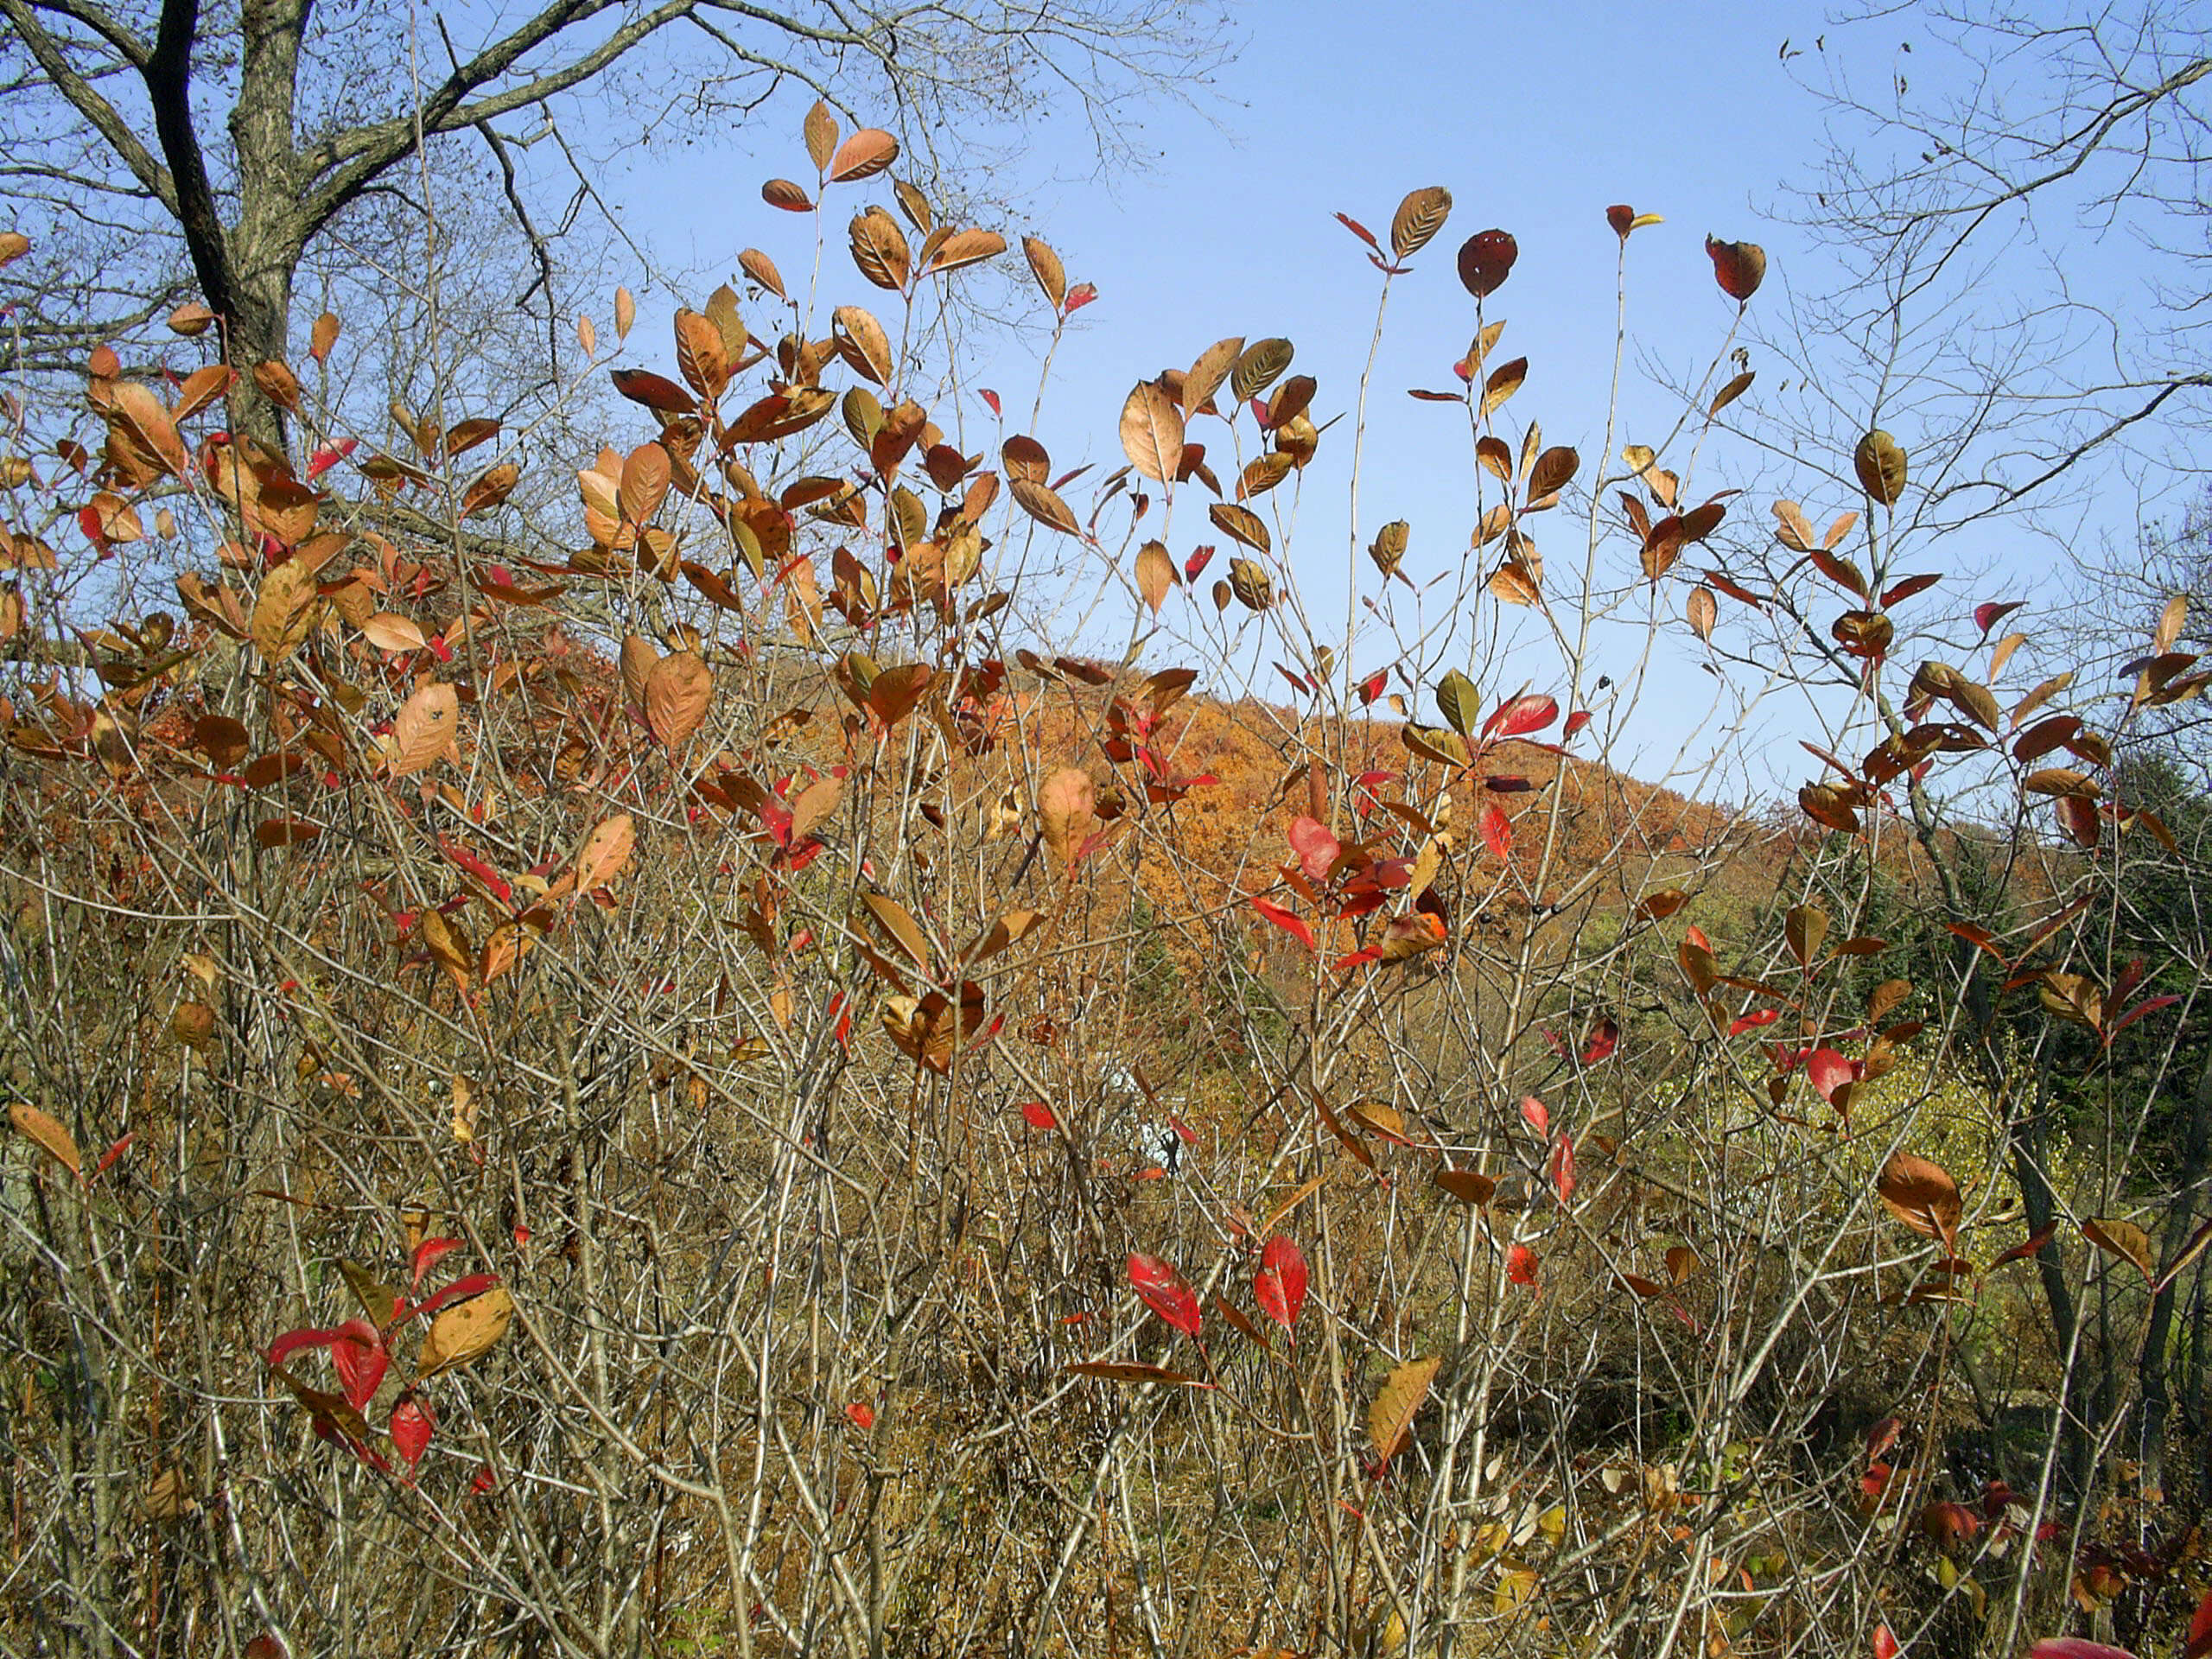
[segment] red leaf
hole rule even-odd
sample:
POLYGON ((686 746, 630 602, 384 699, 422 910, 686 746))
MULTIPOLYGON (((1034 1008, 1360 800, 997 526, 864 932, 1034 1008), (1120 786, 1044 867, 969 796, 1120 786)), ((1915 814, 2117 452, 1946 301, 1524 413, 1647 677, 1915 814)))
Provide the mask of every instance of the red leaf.
POLYGON ((1043 1102, 1029 1102, 1020 1107, 1021 1115, 1031 1128, 1041 1131, 1049 1131, 1058 1127, 1056 1116, 1043 1102))
POLYGON ((1858 1079, 1859 1067, 1834 1049, 1820 1046, 1806 1060, 1806 1075, 1815 1090, 1826 1102, 1841 1110, 1836 1098, 1838 1090, 1858 1079))
POLYGON ((410 1319, 432 1314, 449 1302, 464 1300, 489 1290, 498 1282, 494 1274, 479 1274, 464 1277, 436 1293, 418 1306, 403 1306, 395 1323, 402 1323, 410 1319))
POLYGON ((388 1369, 390 1355, 375 1327, 365 1319, 356 1319, 339 1328, 330 1346, 331 1357, 346 1400, 358 1411, 365 1410, 377 1391, 388 1369))
POLYGON ((416 1471, 435 1433, 435 1419, 426 1404, 411 1388, 402 1395, 393 1407, 389 1423, 390 1434, 405 1465, 407 1484, 414 1484, 416 1471))
POLYGON ((1262 897, 1255 896, 1250 901, 1253 907, 1266 919, 1295 937, 1310 950, 1318 949, 1317 940, 1309 925, 1282 906, 1262 897))
POLYGON ((1387 683, 1387 671, 1378 671, 1358 683, 1357 690, 1362 705, 1371 704, 1382 692, 1387 683))
POLYGON ((474 1495, 483 1496, 493 1491, 497 1484, 497 1478, 490 1466, 486 1465, 480 1466, 471 1480, 470 1490, 474 1495))
POLYGON ((1517 257, 1517 243, 1506 231, 1492 228, 1478 233, 1464 243, 1458 255, 1458 270, 1464 286, 1478 299, 1484 298, 1504 283, 1517 257))
POLYGON ((1779 1017, 1779 1010, 1770 1008, 1752 1011, 1738 1017, 1732 1022, 1727 1035, 1733 1037, 1745 1032, 1774 1023, 1779 1017))
POLYGON ((1089 282, 1075 285, 1069 290, 1064 308, 1065 314, 1071 315, 1076 310, 1093 302, 1098 296, 1096 286, 1089 282))
POLYGON ((1581 1064, 1587 1065, 1598 1064, 1611 1057, 1618 1048, 1619 1032, 1618 1026, 1612 1020, 1607 1019, 1601 1021, 1593 1031, 1581 1056, 1581 1064))
POLYGON ((994 391, 988 389, 981 389, 980 395, 995 416, 1001 416, 1002 412, 999 395, 994 391))
POLYGON ((1255 1297, 1263 1313, 1288 1331, 1293 1327, 1306 1299, 1309 1277, 1307 1265, 1295 1243, 1287 1236, 1277 1235, 1269 1238, 1262 1254, 1261 1265, 1254 1281, 1255 1297))
POLYGON ((321 1329, 302 1327, 284 1333, 276 1339, 264 1357, 271 1367, 282 1366, 292 1353, 307 1347, 328 1347, 341 1340, 349 1339, 344 1328, 321 1329))
POLYGON ((2059 1224, 2054 1219, 2022 1243, 2011 1248, 1996 1256, 1991 1263, 1993 1268, 2013 1261, 2031 1258, 2037 1255, 2056 1232, 2059 1224))
POLYGON ((2129 1651, 2074 1637, 2054 1637, 2037 1641, 2031 1649, 2031 1659, 2135 1659, 2135 1656, 2129 1651))
POLYGON ((1486 808, 1480 820, 1480 830, 1485 843, 1491 854, 1502 861, 1510 861, 1514 838, 1510 823, 1498 806, 1493 804, 1486 808))
POLYGON ((1201 1313, 1196 1295, 1173 1265, 1160 1257, 1132 1252, 1127 1259, 1127 1271, 1131 1285, 1147 1306, 1173 1328, 1195 1338, 1200 1334, 1201 1313))
POLYGON ((460 1241, 450 1237, 427 1238, 415 1249, 411 1260, 412 1278, 410 1289, 419 1286, 427 1271, 440 1259, 460 1247, 460 1241))
POLYGON ((1548 695, 1519 696, 1499 706, 1485 721, 1480 734, 1486 739, 1494 735, 1511 738, 1541 730, 1557 718, 1559 711, 1557 702, 1548 695))
POLYGON ((2212 1592, 2209 1592, 2199 1603, 2191 1621, 2183 1653, 2183 1659, 2201 1659, 2203 1655, 2212 1651, 2212 1592))
POLYGON ((1563 1206, 1569 1202, 1575 1185, 1573 1143, 1571 1137, 1563 1131, 1555 1142, 1550 1160, 1549 1175, 1563 1206))
POLYGON ((1687 928, 1685 936, 1687 942, 1709 955, 1712 955, 1712 947, 1707 937, 1697 925, 1692 925, 1687 928))
POLYGON ((1874 1659, 1895 1659, 1899 1650, 1899 1643, 1885 1622, 1875 1626, 1872 1641, 1874 1659))
POLYGON ((1538 1257, 1532 1249, 1525 1245, 1515 1244, 1508 1250, 1507 1270, 1509 1280, 1516 1284, 1533 1287, 1536 1284, 1538 1257))
POLYGON ((847 1405, 844 1409, 845 1417, 856 1427, 863 1431, 873 1429, 875 1422, 875 1414, 872 1407, 864 1402, 855 1402, 847 1405))
POLYGON ((1531 1095, 1524 1098, 1520 1104, 1520 1115, 1541 1135, 1548 1136, 1548 1111, 1544 1103, 1531 1095))
POLYGON ((1313 817, 1300 816, 1289 826, 1288 839, 1308 879, 1318 883, 1325 880, 1341 851, 1340 842, 1328 829, 1313 817))
POLYGON ((1333 216, 1350 231, 1370 247, 1379 251, 1379 245, 1373 235, 1360 223, 1342 212, 1338 212, 1333 216))
POLYGON ((1569 715, 1563 728, 1563 736, 1570 741, 1589 724, 1592 717, 1591 711, 1579 709, 1569 715))
POLYGON ((1902 1420, 1891 1415, 1877 1422, 1866 1432, 1867 1454, 1870 1461, 1878 1459, 1896 1444, 1903 1428, 1902 1420))
POLYGON ((1184 569, 1186 580, 1194 582, 1211 561, 1215 552, 1214 544, 1198 546, 1186 559, 1184 569))
POLYGON ((2024 601, 2003 603, 1986 601, 1977 606, 1974 613, 1975 622, 1979 629, 1985 634, 1990 632, 1999 620, 2011 613, 2022 607, 2024 601))

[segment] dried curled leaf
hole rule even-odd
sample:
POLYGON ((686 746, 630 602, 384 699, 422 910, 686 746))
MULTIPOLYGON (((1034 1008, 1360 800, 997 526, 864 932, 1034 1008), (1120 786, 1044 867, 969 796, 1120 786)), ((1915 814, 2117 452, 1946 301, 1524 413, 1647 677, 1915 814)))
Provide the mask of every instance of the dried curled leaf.
POLYGON ((1858 443, 1853 454, 1854 468, 1859 482, 1872 499, 1885 505, 1893 506, 1904 493, 1907 479, 1906 454, 1886 430, 1877 429, 1868 432, 1858 443))
POLYGON ((58 1120, 37 1107, 21 1102, 10 1105, 10 1117, 15 1128, 73 1174, 82 1177, 81 1160, 73 1138, 58 1120))
POLYGON ((396 779, 427 770, 452 750, 458 728, 458 690, 450 684, 431 681, 417 687, 396 715, 391 736, 390 773, 396 779))

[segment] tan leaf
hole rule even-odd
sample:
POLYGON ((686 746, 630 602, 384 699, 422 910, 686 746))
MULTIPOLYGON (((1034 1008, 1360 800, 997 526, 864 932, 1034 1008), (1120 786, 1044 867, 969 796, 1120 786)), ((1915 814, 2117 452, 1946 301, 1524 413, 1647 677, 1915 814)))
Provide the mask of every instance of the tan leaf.
POLYGON ((1024 237, 1022 246, 1030 269, 1046 298, 1057 313, 1065 307, 1067 286, 1063 264, 1055 251, 1039 237, 1024 237))
POLYGON ((1081 528, 1072 511, 1060 496, 1046 485, 1026 478, 1014 477, 1009 480, 1009 488, 1015 499, 1033 518, 1066 534, 1080 537, 1081 528))
POLYGON ((2122 1257, 2135 1266, 2147 1282, 2156 1278, 2149 1239, 2141 1226, 2123 1218, 2099 1217, 2082 1222, 2083 1235, 2105 1252, 2122 1257))
POLYGON ((833 773, 825 773, 801 791, 791 804, 791 841, 795 844, 828 818, 837 808, 843 788, 843 780, 833 773))
POLYGON ((302 560, 293 559, 266 575, 260 587, 249 625, 250 637, 264 658, 272 664, 283 661, 303 643, 311 628, 317 596, 315 575, 302 560))
POLYGON ((1124 451, 1139 474, 1157 482, 1171 484, 1177 475, 1184 447, 1185 423, 1182 413, 1168 393, 1154 382, 1140 383, 1127 397, 1120 419, 1120 436, 1124 451))
POLYGON ((1180 575, 1174 561, 1162 543, 1148 540, 1141 549, 1135 562, 1135 579, 1144 601, 1155 614, 1159 613, 1167 594, 1179 584, 1180 575))
POLYGON ((72 1135, 56 1119, 40 1109, 25 1103, 16 1103, 10 1106, 10 1116, 16 1128, 39 1146, 46 1153, 81 1179, 81 1160, 72 1135))
POLYGON ((714 690, 714 673, 699 657, 689 651, 674 652, 655 664, 647 678, 643 700, 650 728, 665 747, 672 750, 696 731, 705 717, 714 690))
POLYGON ((1211 407, 1215 394, 1225 382, 1243 349, 1243 337, 1231 337, 1217 341, 1201 353, 1184 377, 1181 403, 1187 416, 1194 416, 1211 407))
POLYGON ((1440 1366, 1440 1358, 1431 1357, 1408 1361, 1396 1367, 1384 1382, 1369 1412, 1369 1430, 1379 1462, 1387 1464, 1404 1445, 1440 1366))
POLYGON ((340 319, 334 315, 327 311, 319 315, 312 327, 310 353, 318 363, 326 360, 340 336, 341 326, 340 319))
POLYGON ((657 442, 641 445, 632 451, 622 467, 619 499, 623 518, 631 524, 643 525, 651 520, 669 492, 671 476, 671 460, 668 451, 657 442))
POLYGON ((602 822, 588 835, 579 853, 575 877, 576 890, 586 894, 610 883, 630 861, 634 845, 634 826, 630 815, 621 812, 602 822))
POLYGON ((906 238, 896 222, 880 207, 872 206, 853 219, 849 228, 849 245, 853 258, 862 275, 877 286, 894 291, 902 291, 910 271, 911 256, 906 238))
POLYGON ((893 372, 892 351, 885 329, 871 313, 858 306, 842 306, 833 311, 833 333, 842 357, 858 372, 879 385, 887 385, 893 372))
POLYGON ((1095 819, 1096 788, 1088 772, 1070 766, 1057 771, 1047 779, 1039 791, 1038 804, 1040 827, 1048 849, 1060 863, 1067 865, 1095 819))
POLYGON ((458 728, 458 695, 454 685, 432 681, 417 687, 396 715, 391 736, 391 775, 397 779, 425 770, 451 752, 458 728))
POLYGON ((710 402, 719 397, 729 379, 730 365, 721 327, 703 314, 686 308, 678 309, 673 322, 677 358, 680 372, 692 389, 710 402))
POLYGON ((940 244, 927 264, 925 274, 944 274, 993 258, 1005 251, 1007 245, 1004 237, 994 232, 979 229, 967 229, 953 232, 940 244))
POLYGON ((636 301, 626 286, 618 286, 614 295, 613 313, 618 342, 625 339, 634 322, 636 313, 636 301))
POLYGON ((504 1287, 494 1287, 483 1294, 444 1308, 435 1317, 423 1343, 416 1366, 418 1380, 472 1363, 494 1346, 509 1329, 516 1310, 511 1295, 504 1287))
POLYGON ((167 409, 147 385, 134 381, 118 381, 112 391, 114 410, 141 441, 158 458, 174 476, 182 477, 190 468, 190 461, 184 444, 167 409))
POLYGON ((2163 654, 2172 651, 2178 640, 2186 620, 2189 605, 2188 595, 2177 593, 2168 599, 2152 635, 2153 654, 2163 654))
POLYGON ((1693 588, 1686 602, 1686 608, 1688 622, 1702 641, 1710 642, 1717 623, 1717 601, 1712 591, 1701 584, 1693 588))
POLYGON ((787 298, 785 288, 779 270, 768 255, 757 249, 747 248, 740 252, 739 260, 740 268, 760 286, 780 300, 787 298))
POLYGON ((214 1011, 204 1003, 187 1001, 179 1003, 172 1014, 169 1027, 170 1036, 178 1045, 204 1053, 213 1037, 214 1011))
POLYGON ((365 639, 379 649, 396 652, 420 650, 426 647, 427 641, 419 626, 408 618, 389 612, 372 613, 361 625, 360 630, 365 639))
POLYGON ((660 659, 660 653, 652 643, 641 636, 632 634, 625 638, 620 651, 620 670, 629 703, 642 707, 645 697, 645 690, 652 670, 660 659))
POLYGON ((803 137, 810 159, 819 172, 829 170, 837 149, 840 125, 824 101, 818 99, 808 110, 803 120, 803 137))

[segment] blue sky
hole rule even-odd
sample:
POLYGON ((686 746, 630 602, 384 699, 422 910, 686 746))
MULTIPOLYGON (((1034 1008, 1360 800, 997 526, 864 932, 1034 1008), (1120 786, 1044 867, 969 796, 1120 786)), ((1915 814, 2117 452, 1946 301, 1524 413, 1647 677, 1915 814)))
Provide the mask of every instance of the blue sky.
MULTIPOLYGON (((1445 387, 1473 328, 1474 306, 1452 269, 1459 242, 1493 225, 1516 235, 1521 259, 1486 313, 1509 325, 1494 360, 1525 353, 1532 369, 1504 424, 1541 419, 1546 442, 1576 445, 1587 483, 1601 445, 1611 361, 1617 243, 1604 211, 1617 201, 1666 219, 1633 238, 1620 441, 1656 442, 1680 404, 1653 384, 1649 368, 1694 376, 1713 358, 1737 308, 1715 289, 1705 235, 1761 242, 1772 262, 1758 307, 1826 277, 1803 232, 1768 215, 1788 181, 1806 178, 1820 151, 1822 111, 1790 73, 1821 69, 1817 51, 1785 67, 1780 48, 1811 49, 1826 26, 1816 7, 1708 2, 1693 15, 1570 2, 1545 7, 1294 2, 1246 10, 1243 44, 1197 110, 1165 105, 1145 124, 1146 169, 1096 180, 1067 120, 1039 124, 1007 235, 1037 230, 1099 294, 1062 346, 1039 430, 1058 468, 1122 463, 1114 422, 1129 387, 1226 335, 1290 337, 1300 370, 1318 378, 1317 418, 1349 410, 1372 326, 1377 276, 1333 213, 1346 211, 1382 235, 1405 191, 1442 183, 1456 200, 1449 225, 1395 289, 1372 397, 1359 518, 1362 541, 1388 518, 1414 522, 1408 569, 1424 578, 1462 558, 1474 518, 1468 439, 1460 411, 1407 398, 1408 386, 1445 387)), ((747 146, 659 157, 624 181, 626 222, 676 264, 717 280, 751 243, 803 270, 810 222, 766 208, 741 181, 805 173, 796 105, 748 130, 747 146), (724 207, 706 219, 696 209, 708 188, 724 207)), ((1345 423, 1328 434, 1301 502, 1293 562, 1325 614, 1341 614, 1346 553, 1345 423)), ((1630 769, 1655 776, 1705 715, 1716 683, 1699 671, 1694 641, 1672 640, 1623 740, 1630 769)), ((1733 513, 1764 533, 1774 467, 1719 443, 1700 465, 1703 487, 1749 486, 1733 513)), ((1002 392, 1012 432, 1027 424, 1037 341, 1001 340, 969 381, 1002 392)), ((850 188, 833 215, 825 268, 834 299, 881 300, 849 271, 842 226, 859 200, 850 188)), ((1195 542, 1218 542, 1195 502, 1180 507, 1168 545, 1179 562, 1195 542)), ((1897 41, 1865 30, 1850 43, 1864 72, 1885 76, 1897 41)), ((1804 729, 1802 709, 1780 704, 1761 727, 1770 740, 1804 729)), ((1572 525, 1560 514, 1541 531, 1548 558, 1573 550, 1572 525)), ((986 410, 969 402, 967 448, 996 448, 986 410)), ((1806 502, 1817 521, 1858 502, 1840 487, 1806 502)), ((1281 682, 1249 651, 1239 659, 1281 695, 1281 682)), ((1782 370, 1754 356, 1767 386, 1782 370)))

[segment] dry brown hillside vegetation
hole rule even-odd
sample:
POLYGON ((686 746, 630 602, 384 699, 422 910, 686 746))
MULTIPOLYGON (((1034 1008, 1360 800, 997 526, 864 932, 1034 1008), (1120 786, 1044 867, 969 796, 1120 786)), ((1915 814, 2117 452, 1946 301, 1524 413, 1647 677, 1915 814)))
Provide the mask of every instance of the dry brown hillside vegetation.
MULTIPOLYGON (((916 396, 930 325, 966 266, 1014 257, 997 232, 939 220, 882 134, 816 110, 800 200, 834 241, 837 304, 793 296, 766 252, 648 340, 626 292, 579 327, 566 372, 626 400, 602 450, 540 476, 518 434, 465 406, 359 414, 323 395, 348 334, 325 314, 296 361, 227 362, 204 310, 90 357, 63 435, 10 402, 0 808, 0 1026, 14 1128, 0 1165, 0 1485, 8 1517, 0 1642, 20 1654, 1700 1655, 2089 1654, 2092 1639, 2200 1652, 2203 1330, 2197 1200, 2212 1090, 2179 1070, 2195 992, 2113 954, 2126 871, 2188 849, 2114 769, 2111 713, 2018 675, 2001 607, 1932 585, 1904 450, 1873 431, 1824 507, 1752 502, 1706 475, 1748 388, 1726 334, 1676 429, 1594 457, 1544 442, 1498 303, 1517 249, 1499 229, 1441 244, 1450 194, 1419 188, 1363 244, 1379 284, 1459 280, 1470 327, 1453 392, 1474 462, 1426 539, 1452 550, 1417 606, 1406 525, 1365 526, 1341 627, 1300 589, 1279 506, 1357 475, 1354 447, 1286 340, 1154 342, 1190 367, 1134 386, 1117 417, 1124 468, 1071 481, 1033 435, 916 396), (1611 764, 1649 715, 1625 690, 1592 718, 1591 628, 1631 621, 1653 665, 1684 653, 1756 687, 1783 665, 1834 706, 1796 797, 1754 818, 1707 806, 1743 762, 1732 730, 1659 787, 1611 764), (1112 575, 1142 651, 1101 663, 1014 622, 1067 569, 1112 575), (1299 687, 1288 702, 1243 694, 1225 664, 1255 636, 1299 687)), ((2202 689, 2171 611, 2148 640, 2118 721, 2202 689)), ((1034 237, 1020 251, 1054 331, 1090 297, 1034 237)), ((1757 245, 1707 243, 1731 316, 1760 288, 1757 245)), ((1649 218, 1612 208, 1623 270, 1647 255, 1649 218)))

